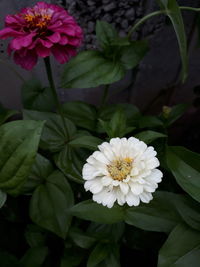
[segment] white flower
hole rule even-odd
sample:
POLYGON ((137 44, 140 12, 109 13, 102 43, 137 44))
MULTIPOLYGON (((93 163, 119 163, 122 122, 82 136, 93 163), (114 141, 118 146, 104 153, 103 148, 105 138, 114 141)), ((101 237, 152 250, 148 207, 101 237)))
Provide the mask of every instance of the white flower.
POLYGON ((152 146, 147 147, 145 143, 134 137, 127 138, 112 138, 109 143, 105 142, 98 146, 100 151, 96 151, 87 159, 87 163, 83 167, 83 179, 86 180, 84 185, 85 189, 93 194, 93 199, 94 201, 110 208, 114 205, 115 201, 120 205, 127 203, 130 206, 138 206, 140 202, 148 203, 153 198, 152 194, 158 186, 157 184, 161 182, 163 174, 160 170, 155 168, 159 166, 159 162, 156 157, 157 153, 152 146))

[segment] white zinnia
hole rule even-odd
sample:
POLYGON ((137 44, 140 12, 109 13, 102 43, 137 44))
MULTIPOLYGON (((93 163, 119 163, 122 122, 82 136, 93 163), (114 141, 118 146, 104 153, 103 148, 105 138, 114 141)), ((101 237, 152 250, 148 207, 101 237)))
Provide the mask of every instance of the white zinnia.
POLYGON ((84 186, 86 190, 92 192, 94 201, 110 208, 114 205, 115 201, 120 205, 127 203, 130 206, 138 206, 140 202, 148 203, 153 198, 152 194, 158 186, 157 183, 161 182, 163 174, 160 170, 155 168, 159 166, 159 162, 156 157, 157 153, 152 146, 148 146, 142 141, 133 137, 127 138, 112 138, 109 143, 105 142, 98 146, 100 151, 96 151, 87 159, 87 163, 83 167, 83 179, 86 180, 84 186))

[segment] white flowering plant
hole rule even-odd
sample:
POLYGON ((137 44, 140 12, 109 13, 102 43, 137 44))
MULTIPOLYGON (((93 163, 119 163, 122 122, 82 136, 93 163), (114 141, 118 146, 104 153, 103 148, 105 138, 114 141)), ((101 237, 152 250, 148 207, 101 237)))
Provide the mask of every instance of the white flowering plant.
POLYGON ((180 7, 175 0, 158 0, 159 9, 139 20, 130 30, 128 36, 121 38, 111 24, 99 20, 96 25, 96 32, 99 49, 83 51, 75 55, 76 49, 83 37, 81 29, 67 11, 58 6, 39 2, 34 7, 23 9, 20 14, 6 16, 6 28, 0 31, 0 38, 14 37, 8 47, 9 53, 14 53, 14 62, 29 70, 36 64, 39 57, 44 58, 49 85, 45 85, 41 82, 34 80, 24 82, 21 92, 22 98, 23 112, 7 109, 0 105, 0 229, 1 233, 0 248, 0 267, 72 267, 76 266, 99 267, 140 267, 199 267, 200 249, 200 155, 182 146, 174 146, 170 127, 183 115, 190 105, 180 104, 173 106, 164 106, 158 115, 152 116, 148 113, 143 113, 134 105, 126 103, 109 104, 110 85, 123 79, 128 70, 133 69, 136 76, 139 64, 150 48, 147 40, 134 41, 132 35, 143 22, 156 15, 166 15, 171 20, 177 36, 182 63, 181 81, 185 82, 187 75, 187 42, 181 10, 199 11, 198 8, 180 7), (102 86, 103 92, 99 105, 94 105, 79 101, 61 103, 58 98, 50 62, 50 53, 61 63, 67 62, 64 67, 61 84, 63 88, 88 88, 102 86))

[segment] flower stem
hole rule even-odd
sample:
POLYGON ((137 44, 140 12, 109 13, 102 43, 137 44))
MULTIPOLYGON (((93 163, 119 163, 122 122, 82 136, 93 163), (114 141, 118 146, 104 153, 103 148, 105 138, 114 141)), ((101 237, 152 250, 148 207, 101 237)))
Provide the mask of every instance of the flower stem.
POLYGON ((108 97, 109 89, 109 85, 106 85, 104 88, 101 102, 100 107, 103 107, 106 103, 108 97))
POLYGON ((44 59, 45 65, 48 79, 50 86, 55 101, 56 107, 56 109, 62 120, 66 135, 68 141, 69 139, 69 133, 66 124, 64 115, 62 109, 57 93, 55 85, 53 78, 51 66, 50 59, 51 58, 47 57, 45 58, 44 59))
POLYGON ((164 14, 167 12, 164 10, 160 10, 153 12, 147 15, 142 18, 135 24, 133 26, 130 30, 128 34, 128 38, 130 39, 133 32, 142 24, 147 20, 152 17, 158 15, 164 14))

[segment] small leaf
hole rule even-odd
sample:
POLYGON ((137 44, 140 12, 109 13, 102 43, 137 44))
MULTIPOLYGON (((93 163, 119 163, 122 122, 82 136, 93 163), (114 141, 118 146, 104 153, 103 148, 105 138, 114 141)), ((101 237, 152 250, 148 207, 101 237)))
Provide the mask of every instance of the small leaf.
POLYGON ((168 147, 167 150, 167 164, 169 168, 173 174, 178 184, 192 197, 199 202, 200 202, 200 165, 199 166, 200 159, 200 155, 184 148, 185 147, 168 147))
POLYGON ((97 113, 96 108, 93 106, 83 102, 77 101, 73 101, 75 102, 68 102, 62 105, 62 109, 65 116, 76 124, 77 126, 94 131, 95 127, 96 127, 97 113))
POLYGON ((65 125, 62 120, 61 116, 54 113, 47 112, 43 112, 28 110, 24 110, 23 114, 25 120, 28 119, 41 120, 41 119, 46 121, 45 126, 43 130, 40 143, 40 147, 45 150, 48 150, 52 152, 58 152, 62 150, 66 145, 69 140, 67 139, 71 139, 75 136, 76 132, 76 128, 75 126, 69 119, 65 118, 65 125))
POLYGON ((30 248, 23 257, 20 261, 23 267, 41 267, 48 253, 48 248, 46 247, 33 247, 35 248, 30 248))
POLYGON ((121 50, 121 59, 120 57, 121 62, 126 69, 128 70, 133 68, 137 66, 146 54, 148 50, 148 45, 147 41, 141 40, 143 41, 135 41, 128 45, 123 47, 121 50))
POLYGON ((54 96, 53 96, 51 88, 47 87, 43 87, 39 81, 35 79, 34 79, 27 81, 23 84, 22 89, 22 98, 23 106, 26 110, 27 109, 42 111, 52 111, 53 107, 54 109, 55 103, 54 96))
POLYGON ((31 224, 29 225, 28 225, 25 231, 25 235, 26 241, 30 247, 40 247, 45 245, 46 237, 46 232, 41 228, 36 225, 32 224, 31 224))
POLYGON ((108 245, 103 244, 99 243, 94 249, 91 253, 88 260, 87 265, 87 267, 94 267, 101 262, 108 256, 109 252, 107 247, 108 245))
POLYGON ((200 248, 200 233, 194 230, 183 224, 178 224, 170 234, 167 240, 162 247, 159 253, 158 263, 158 267, 189 267, 187 266, 198 267, 200 262, 195 260, 200 258, 199 250, 200 248), (186 265, 187 260, 189 264, 190 265, 186 265), (197 250, 198 248, 198 252, 197 254, 197 250), (189 257, 190 261, 188 261, 189 257))
POLYGON ((148 130, 150 131, 144 131, 139 133, 133 136, 144 142, 147 144, 148 144, 159 138, 164 138, 168 137, 164 134, 158 132, 152 131, 148 130))
POLYGON ((97 51, 83 51, 77 55, 77 56, 70 60, 70 62, 65 65, 64 72, 62 78, 62 87, 67 88, 87 88, 96 87, 100 85, 104 85, 113 83, 123 78, 125 74, 125 71, 121 63, 117 61, 115 62, 109 59, 104 58, 103 54, 97 51))
POLYGON ((96 241, 97 240, 93 237, 81 231, 80 229, 76 228, 71 228, 69 233, 69 237, 73 240, 76 245, 82 248, 87 249, 91 247, 96 241))
POLYGON ((0 137, 1 141, 0 146, 0 188, 4 191, 10 194, 15 195, 19 194, 22 186, 25 182, 31 169, 32 165, 34 162, 37 151, 42 129, 44 123, 40 121, 34 121, 29 120, 25 121, 16 121, 7 123, 0 127, 0 137))
POLYGON ((98 20, 96 24, 96 32, 97 40, 101 47, 104 49, 108 46, 110 46, 111 42, 117 38, 118 36, 118 34, 114 27, 110 24, 104 21, 100 21, 98 20))
POLYGON ((97 150, 97 146, 101 144, 103 141, 100 139, 96 137, 92 136, 83 136, 76 138, 73 140, 69 142, 69 145, 73 147, 81 147, 86 148, 92 150, 97 150))
POLYGON ((86 220, 90 220, 96 222, 108 224, 110 224, 121 221, 123 220, 124 214, 123 208, 117 205, 110 209, 94 202, 91 200, 86 200, 88 201, 84 201, 77 204, 71 208, 71 213, 75 216, 82 219, 86 220))
POLYGON ((144 230, 150 231, 163 232, 167 233, 172 230, 174 226, 178 223, 182 221, 182 219, 176 209, 175 203, 176 201, 176 194, 171 193, 167 192, 158 192, 153 193, 153 199, 150 203, 146 204, 142 204, 137 207, 133 207, 126 209, 125 220, 126 223, 133 225, 144 230))
POLYGON ((163 123, 158 117, 154 116, 144 116, 140 118, 139 125, 140 128, 153 128, 162 127, 164 124, 163 123))
POLYGON ((68 230, 71 223, 71 215, 69 214, 69 210, 73 203, 74 202, 73 197, 73 193, 67 181, 63 175, 59 171, 55 171, 46 179, 46 183, 41 185, 37 187, 33 194, 30 205, 30 216, 33 221, 40 226, 44 228, 53 232, 59 236, 65 238, 68 230))
POLYGON ((181 11, 176 0, 158 0, 159 3, 162 9, 163 9, 166 11, 166 15, 168 16, 172 23, 176 34, 179 46, 180 53, 182 62, 182 82, 185 82, 188 72, 188 64, 187 47, 187 43, 184 25, 182 16, 181 11))

